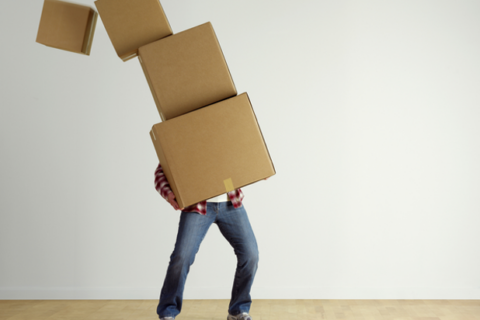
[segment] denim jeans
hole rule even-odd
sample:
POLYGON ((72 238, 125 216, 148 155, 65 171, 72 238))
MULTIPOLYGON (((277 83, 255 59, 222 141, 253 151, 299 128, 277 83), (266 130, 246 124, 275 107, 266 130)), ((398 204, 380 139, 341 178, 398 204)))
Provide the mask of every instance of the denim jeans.
POLYGON ((234 208, 230 201, 227 202, 207 202, 207 215, 201 215, 195 212, 182 212, 181 214, 175 247, 171 256, 164 283, 161 292, 157 312, 160 318, 165 317, 175 317, 181 312, 184 288, 188 272, 193 263, 202 241, 212 223, 216 223, 222 234, 231 245, 237 257, 237 264, 228 312, 233 315, 249 311, 251 303, 250 292, 258 265, 258 250, 256 240, 243 204, 240 208, 234 208))

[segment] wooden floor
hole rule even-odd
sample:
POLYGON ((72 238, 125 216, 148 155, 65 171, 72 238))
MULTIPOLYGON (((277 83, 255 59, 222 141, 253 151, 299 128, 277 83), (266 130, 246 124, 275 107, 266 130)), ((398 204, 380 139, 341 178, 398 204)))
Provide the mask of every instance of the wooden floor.
MULTIPOLYGON (((447 320, 480 320, 480 300, 254 300, 250 313, 254 320, 331 319, 354 320, 447 320)), ((0 300, 0 320, 93 320, 135 320, 158 319, 155 312, 157 300, 44 300, 22 301, 0 300)), ((228 300, 185 300, 182 312, 175 320, 226 320, 228 300)))

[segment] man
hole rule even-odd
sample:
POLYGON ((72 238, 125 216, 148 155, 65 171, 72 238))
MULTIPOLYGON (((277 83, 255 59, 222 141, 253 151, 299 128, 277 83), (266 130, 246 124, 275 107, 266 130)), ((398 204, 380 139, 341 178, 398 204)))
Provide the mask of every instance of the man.
POLYGON ((171 257, 160 296, 157 312, 161 320, 172 320, 181 312, 184 288, 188 272, 203 239, 212 223, 217 224, 223 236, 232 246, 237 257, 237 265, 228 312, 227 320, 253 320, 249 315, 251 303, 250 292, 258 265, 258 250, 255 237, 242 202, 244 196, 242 191, 238 189, 225 194, 193 205, 186 208, 180 208, 159 163, 155 173, 155 187, 162 197, 168 201, 175 210, 182 210, 180 218, 179 227, 175 247, 171 257))

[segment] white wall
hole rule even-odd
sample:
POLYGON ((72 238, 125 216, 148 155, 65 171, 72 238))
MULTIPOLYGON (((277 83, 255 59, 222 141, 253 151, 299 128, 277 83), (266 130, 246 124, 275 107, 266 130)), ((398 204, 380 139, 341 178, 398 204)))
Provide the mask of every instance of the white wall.
MULTIPOLYGON (((245 203, 260 247, 261 261, 252 296, 257 298, 480 299, 480 165, 480 1, 425 1, 327 1, 219 0, 197 1, 161 0, 175 33, 211 20, 216 31, 239 93, 248 91, 277 171, 275 178, 245 188, 245 203)), ((43 1, 0 1, 0 83, 0 299, 118 298, 157 298, 173 246, 179 217, 153 189, 153 172, 158 162, 148 133, 152 125, 160 121, 154 102, 137 59, 123 63, 116 55, 99 18, 90 57, 46 47, 35 42, 43 1)), ((234 253, 213 225, 200 250, 187 282, 185 298, 228 298, 235 268, 234 253)), ((78 1, 93 6, 93 0, 78 1)))

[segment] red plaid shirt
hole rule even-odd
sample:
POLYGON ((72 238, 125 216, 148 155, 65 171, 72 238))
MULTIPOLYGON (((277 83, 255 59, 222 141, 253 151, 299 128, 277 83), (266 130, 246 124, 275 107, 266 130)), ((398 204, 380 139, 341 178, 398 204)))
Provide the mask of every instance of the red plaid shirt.
MULTIPOLYGON (((155 171, 155 188, 164 199, 168 201, 168 194, 172 191, 164 173, 160 162, 155 171)), ((243 193, 240 188, 235 190, 227 193, 228 196, 234 207, 237 208, 242 205, 242 201, 244 197, 243 193)), ((207 202, 206 200, 190 206, 183 209, 183 211, 188 212, 197 212, 203 215, 206 215, 207 202)))

